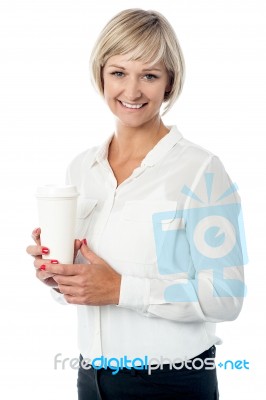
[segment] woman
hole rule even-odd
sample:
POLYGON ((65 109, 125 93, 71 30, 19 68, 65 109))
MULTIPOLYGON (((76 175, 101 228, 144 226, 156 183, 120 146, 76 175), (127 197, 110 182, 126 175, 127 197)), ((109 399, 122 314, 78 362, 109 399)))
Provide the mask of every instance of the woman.
POLYGON ((75 158, 67 171, 67 183, 76 185, 80 194, 78 215, 75 265, 62 265, 56 260, 43 260, 41 256, 50 252, 40 241, 40 228, 32 232, 36 244, 27 248, 28 253, 34 256, 37 278, 52 288, 58 301, 77 305, 81 364, 78 376, 79 399, 182 399, 205 400, 218 399, 218 388, 214 361, 215 345, 221 341, 215 334, 215 323, 235 319, 241 310, 243 298, 243 276, 239 198, 220 160, 210 152, 184 139, 175 126, 169 127, 164 124, 160 115, 161 106, 165 104, 165 112, 172 106, 182 89, 184 77, 184 63, 181 49, 174 32, 168 21, 159 12, 130 9, 121 12, 112 19, 101 32, 91 56, 91 73, 95 85, 115 117, 115 131, 102 146, 87 150, 75 158))

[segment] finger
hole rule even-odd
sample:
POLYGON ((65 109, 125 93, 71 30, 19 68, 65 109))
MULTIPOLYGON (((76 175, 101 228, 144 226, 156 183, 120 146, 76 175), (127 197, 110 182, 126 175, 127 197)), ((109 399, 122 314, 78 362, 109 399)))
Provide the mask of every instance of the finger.
POLYGON ((65 295, 72 296, 76 296, 78 295, 77 288, 73 286, 63 285, 58 284, 58 289, 60 292, 61 293, 65 295))
POLYGON ((43 281, 47 279, 48 278, 54 277, 54 274, 50 274, 44 271, 42 271, 38 269, 37 271, 36 269, 36 275, 39 280, 43 281))
POLYGON ((83 270, 83 266, 78 264, 59 264, 49 263, 43 265, 45 271, 51 273, 58 274, 56 275, 61 275, 72 276, 81 274, 83 270))
POLYGON ((89 248, 87 244, 86 239, 83 239, 81 248, 80 249, 81 253, 90 263, 94 264, 98 264, 104 262, 104 260, 103 260, 98 256, 89 248))
POLYGON ((76 251, 78 251, 82 245, 82 241, 78 239, 76 239, 74 245, 75 252, 76 251))
POLYGON ((41 244, 40 238, 41 230, 40 228, 35 228, 37 229, 34 229, 32 233, 32 237, 36 244, 39 245, 41 244))
POLYGON ((49 249, 43 246, 39 245, 31 245, 26 248, 26 252, 34 257, 39 256, 45 255, 49 254, 49 249))
POLYGON ((80 240, 76 239, 74 245, 74 257, 73 261, 75 260, 78 252, 79 251, 82 244, 82 242, 80 240))
POLYGON ((76 276, 70 276, 54 274, 53 273, 54 279, 58 284, 58 285, 67 286, 76 287, 77 289, 77 281, 76 276))
POLYGON ((37 269, 41 269, 39 270, 45 271, 48 264, 58 264, 58 260, 49 259, 35 258, 34 263, 34 267, 37 269))
POLYGON ((36 271, 36 276, 40 281, 48 286, 57 290, 58 286, 56 282, 54 281, 53 276, 53 275, 45 273, 46 272, 40 271, 36 271))

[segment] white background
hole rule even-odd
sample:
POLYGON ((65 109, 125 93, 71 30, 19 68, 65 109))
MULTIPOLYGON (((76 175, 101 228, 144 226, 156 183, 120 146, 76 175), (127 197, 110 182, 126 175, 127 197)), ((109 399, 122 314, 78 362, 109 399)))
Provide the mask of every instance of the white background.
POLYGON ((242 198, 250 263, 246 268, 248 293, 242 313, 236 321, 218 324, 218 331, 224 342, 217 350, 217 361, 245 359, 250 363, 250 370, 228 370, 218 369, 221 400, 235 399, 250 400, 256 391, 258 398, 264 398, 265 308, 265 195, 265 115, 266 31, 265 27, 266 11, 264 0, 118 0, 114 1, 64 0, 0 0, 0 149, 1 197, 0 220, 1 283, 0 288, 0 395, 1 399, 25 398, 30 399, 76 399, 76 371, 70 368, 54 370, 53 357, 59 352, 65 357, 78 357, 76 341, 76 315, 74 306, 63 307, 53 301, 46 287, 35 279, 31 258, 25 254, 25 247, 31 243, 30 232, 38 225, 34 194, 37 184, 63 182, 67 165, 76 154, 91 146, 102 142, 113 131, 113 119, 102 100, 98 97, 91 85, 88 70, 89 53, 100 30, 111 17, 122 9, 136 7, 157 9, 166 16, 176 30, 185 55, 187 71, 183 94, 171 112, 165 116, 164 123, 177 125, 185 137, 211 150, 221 158, 233 181, 237 182, 242 198))

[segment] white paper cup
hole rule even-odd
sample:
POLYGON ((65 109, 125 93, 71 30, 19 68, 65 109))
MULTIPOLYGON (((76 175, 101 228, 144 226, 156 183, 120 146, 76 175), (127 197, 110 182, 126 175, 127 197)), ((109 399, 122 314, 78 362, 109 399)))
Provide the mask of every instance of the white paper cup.
POLYGON ((78 195, 76 187, 68 185, 64 186, 46 185, 47 186, 38 187, 36 195, 37 199, 39 219, 39 225, 41 229, 41 243, 50 250, 48 255, 43 255, 43 259, 54 259, 63 264, 72 264, 74 255, 74 247, 77 200, 78 195))

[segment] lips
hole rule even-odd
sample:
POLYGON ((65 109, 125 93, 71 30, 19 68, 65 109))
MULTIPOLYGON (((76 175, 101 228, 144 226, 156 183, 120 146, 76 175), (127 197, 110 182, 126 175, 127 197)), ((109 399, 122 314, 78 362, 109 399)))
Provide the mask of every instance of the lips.
POLYGON ((141 103, 137 104, 137 103, 132 104, 134 103, 130 103, 124 102, 119 100, 120 104, 124 107, 128 109, 132 109, 137 110, 142 108, 148 103, 141 103))

